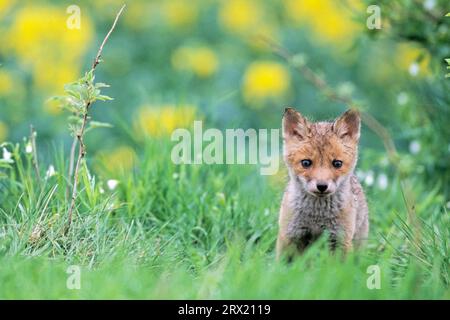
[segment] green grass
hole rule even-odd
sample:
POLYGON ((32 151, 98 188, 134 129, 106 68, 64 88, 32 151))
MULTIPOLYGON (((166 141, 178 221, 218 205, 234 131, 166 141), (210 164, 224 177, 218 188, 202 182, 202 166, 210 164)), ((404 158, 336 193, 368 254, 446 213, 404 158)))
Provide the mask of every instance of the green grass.
POLYGON ((413 228, 407 218, 399 183, 394 180, 386 191, 367 189, 371 218, 370 240, 366 249, 343 259, 339 254, 330 256, 323 238, 291 265, 274 262, 274 248, 277 231, 277 214, 283 187, 258 174, 258 168, 250 166, 174 166, 170 160, 170 142, 158 141, 140 146, 141 152, 133 172, 119 172, 120 185, 113 192, 106 189, 105 181, 108 174, 100 171, 94 180, 84 171, 74 221, 68 233, 63 233, 68 203, 66 195, 65 160, 61 152, 55 151, 56 175, 42 181, 41 187, 37 182, 28 156, 15 152, 15 165, 1 170, 5 175, 0 181, 0 298, 47 299, 160 298, 287 299, 449 299, 449 218, 443 207, 444 200, 436 190, 427 190, 419 180, 413 185, 416 196, 417 228, 413 228), (66 286, 69 265, 79 265, 81 269, 81 290, 69 290, 66 286), (368 290, 366 283, 369 265, 379 265, 381 272, 381 289, 368 290))

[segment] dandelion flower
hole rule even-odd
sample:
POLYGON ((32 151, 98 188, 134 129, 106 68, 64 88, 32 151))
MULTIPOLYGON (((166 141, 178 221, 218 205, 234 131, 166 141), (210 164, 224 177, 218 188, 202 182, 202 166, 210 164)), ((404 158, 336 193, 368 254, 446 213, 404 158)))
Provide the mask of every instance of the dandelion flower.
MULTIPOLYGON (((295 22, 302 25, 305 25, 310 28, 318 39, 328 43, 336 44, 340 46, 344 43, 351 44, 351 39, 361 31, 361 26, 351 19, 352 12, 337 1, 333 0, 285 0, 285 7, 287 15, 295 22)), ((366 10, 360 6, 355 9, 362 12, 366 10)), ((358 5, 354 0, 351 4, 358 5)))
POLYGON ((0 123, 0 143, 4 141, 6 138, 8 134, 8 128, 1 120, 0 123))
POLYGON ((402 43, 397 46, 396 60, 396 64, 402 69, 408 72, 411 76, 416 77, 428 75, 431 71, 430 66, 430 54, 425 50, 416 46, 410 44, 406 44, 402 43))
POLYGON ((192 72, 196 75, 202 78, 208 77, 212 75, 217 71, 219 63, 218 59, 214 51, 208 47, 204 46, 198 47, 180 47, 173 53, 172 58, 172 63, 173 67, 177 70, 183 70, 192 72))
POLYGON ((14 88, 14 80, 11 76, 10 74, 3 70, 0 70, 0 94, 3 95, 10 93, 14 88))
POLYGON ((154 137, 159 137, 170 136, 175 129, 180 128, 187 128, 191 127, 196 117, 196 107, 192 105, 182 105, 178 107, 174 105, 163 105, 161 106, 144 106, 139 109, 136 119, 136 129, 139 133, 143 133, 146 135, 154 137))
POLYGON ((79 62, 88 48, 93 34, 93 26, 87 15, 82 15, 81 29, 66 29, 67 15, 63 9, 50 5, 43 5, 37 6, 31 2, 18 9, 10 27, 6 30, 5 39, 2 43, 2 49, 8 54, 14 54, 19 62, 31 70, 33 83, 40 89, 52 92, 58 92, 62 90, 64 84, 78 78, 80 66, 79 62))
POLYGON ((110 151, 103 151, 99 153, 96 157, 96 167, 99 169, 104 171, 109 174, 116 173, 121 170, 128 171, 132 169, 135 163, 136 157, 135 151, 129 146, 124 145, 116 148, 110 151))
POLYGON ((257 1, 249 0, 226 0, 221 7, 219 13, 219 20, 222 26, 227 30, 236 33, 246 33, 255 30, 261 22, 262 18, 262 12, 261 7, 257 1))
POLYGON ((172 27, 177 28, 184 27, 188 27, 192 25, 196 21, 197 17, 198 8, 195 7, 193 1, 179 0, 173 0, 169 1, 165 1, 161 7, 163 15, 167 24, 172 27))
POLYGON ((260 61, 250 64, 244 74, 243 89, 243 95, 247 102, 252 103, 254 102, 259 103, 269 99, 278 98, 282 97, 288 92, 290 85, 290 76, 288 70, 282 65, 278 63, 270 61, 260 61))

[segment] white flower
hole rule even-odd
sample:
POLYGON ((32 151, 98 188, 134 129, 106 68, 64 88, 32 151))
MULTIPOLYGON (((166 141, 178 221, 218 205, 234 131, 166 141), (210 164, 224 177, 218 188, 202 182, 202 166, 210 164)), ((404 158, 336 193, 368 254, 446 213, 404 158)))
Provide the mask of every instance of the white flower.
POLYGON ((99 187, 99 190, 100 194, 104 194, 105 190, 101 187, 99 187))
POLYGON ((380 189, 383 190, 387 189, 388 185, 388 178, 386 174, 383 173, 379 175, 377 179, 377 184, 380 189))
POLYGON ((33 151, 32 145, 29 141, 25 147, 25 152, 29 154, 31 154, 33 151))
POLYGON ((55 175, 56 173, 55 169, 53 165, 50 165, 48 168, 47 172, 46 170, 46 176, 45 174, 46 179, 47 179, 55 175))
POLYGON ((404 92, 400 92, 397 97, 397 103, 400 105, 405 105, 409 100, 409 96, 404 92))
POLYGON ((176 173, 173 173, 172 177, 175 181, 176 180, 179 178, 179 174, 175 172, 176 173))
POLYGON ((409 66, 409 72, 411 76, 417 76, 420 70, 419 64, 415 62, 413 63, 409 66))
POLYGON ((430 11, 430 10, 434 9, 435 5, 436 5, 436 1, 434 0, 425 0, 423 6, 426 10, 430 11))
POLYGON ((110 190, 114 190, 117 186, 119 183, 119 181, 114 179, 111 179, 107 181, 107 185, 110 190))
POLYGON ((374 182, 374 175, 372 171, 369 171, 365 177, 364 182, 367 186, 372 186, 374 182))
POLYGON ((366 175, 366 173, 365 172, 359 169, 356 170, 356 175, 357 177, 360 181, 364 179, 366 175))
POLYGON ((12 160, 12 153, 10 152, 5 148, 3 148, 3 159, 9 162, 10 161, 12 160))
POLYGON ((409 146, 409 149, 412 154, 417 154, 419 153, 421 149, 421 145, 419 141, 415 140, 411 142, 409 146))

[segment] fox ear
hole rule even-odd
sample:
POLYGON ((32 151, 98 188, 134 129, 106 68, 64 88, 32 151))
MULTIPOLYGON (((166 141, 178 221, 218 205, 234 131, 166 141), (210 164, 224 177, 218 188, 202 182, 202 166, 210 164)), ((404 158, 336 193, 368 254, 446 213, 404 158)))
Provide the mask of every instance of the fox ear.
POLYGON ((337 118, 333 124, 333 131, 342 139, 350 138, 357 141, 360 135, 360 115, 358 111, 354 109, 349 109, 343 114, 338 118, 337 118))
POLYGON ((309 131, 309 123, 306 118, 303 117, 299 112, 294 109, 289 107, 285 109, 282 122, 283 134, 284 139, 295 137, 301 140, 305 139, 309 131))

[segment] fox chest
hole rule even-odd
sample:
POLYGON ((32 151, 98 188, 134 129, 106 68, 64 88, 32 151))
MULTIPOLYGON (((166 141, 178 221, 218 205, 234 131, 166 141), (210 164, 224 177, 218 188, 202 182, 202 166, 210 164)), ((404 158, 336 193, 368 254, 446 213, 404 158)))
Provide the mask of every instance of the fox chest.
POLYGON ((298 247, 305 247, 320 237, 325 231, 329 234, 331 238, 335 239, 340 229, 339 221, 337 217, 340 211, 340 207, 336 203, 322 201, 321 203, 311 203, 305 202, 296 204, 293 209, 293 215, 287 226, 286 235, 292 242, 296 243, 298 247))

